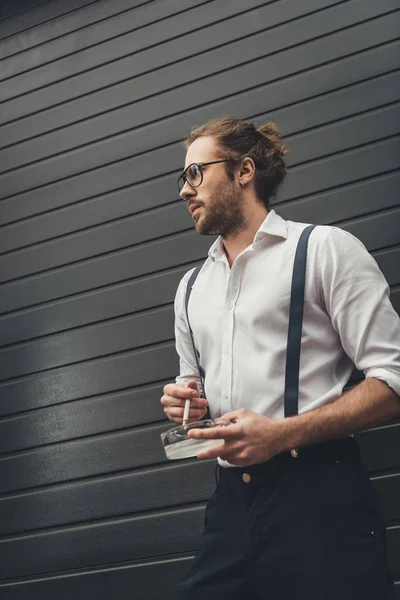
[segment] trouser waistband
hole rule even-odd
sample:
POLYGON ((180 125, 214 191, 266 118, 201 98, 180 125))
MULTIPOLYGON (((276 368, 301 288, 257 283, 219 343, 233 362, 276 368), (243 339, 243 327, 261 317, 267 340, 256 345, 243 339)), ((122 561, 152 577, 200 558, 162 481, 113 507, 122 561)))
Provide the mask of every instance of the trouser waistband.
POLYGON ((348 437, 311 445, 299 448, 297 456, 293 456, 289 451, 275 456, 270 460, 266 462, 244 467, 221 467, 217 462, 216 469, 216 479, 219 484, 222 478, 231 478, 242 477, 243 473, 245 472, 251 475, 262 475, 266 476, 281 469, 286 464, 292 461, 320 463, 330 462, 334 461, 339 462, 344 460, 349 461, 360 461, 360 454, 358 445, 356 441, 353 437, 348 437))

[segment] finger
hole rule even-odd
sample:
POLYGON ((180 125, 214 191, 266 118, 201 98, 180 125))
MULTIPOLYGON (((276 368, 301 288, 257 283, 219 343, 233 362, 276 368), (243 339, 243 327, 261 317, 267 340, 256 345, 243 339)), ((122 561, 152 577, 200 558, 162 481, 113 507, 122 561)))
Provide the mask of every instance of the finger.
POLYGON ((232 411, 224 414, 221 418, 222 418, 232 423, 234 423, 238 421, 240 419, 241 415, 240 410, 235 410, 237 411, 232 411))
POLYGON ((168 419, 172 422, 178 425, 181 425, 182 423, 182 418, 171 417, 169 416, 168 415, 168 419))
POLYGON ((200 389, 198 384, 196 380, 192 380, 187 383, 187 388, 188 388, 197 392, 197 395, 200 396, 200 389))
POLYGON ((184 387, 173 384, 168 384, 163 388, 164 396, 170 396, 183 399, 194 398, 199 396, 197 391, 187 387, 184 387))
POLYGON ((219 439, 230 440, 235 438, 239 436, 240 431, 235 425, 231 425, 225 426, 219 426, 207 429, 193 429, 188 432, 188 437, 195 439, 219 439))
POLYGON ((222 444, 222 445, 207 449, 207 450, 199 452, 196 457, 200 460, 204 460, 215 459, 222 456, 220 455, 223 454, 223 451, 225 444, 222 444))
POLYGON ((235 444, 228 441, 221 445, 198 453, 197 457, 202 460, 214 458, 219 458, 227 461, 231 464, 238 466, 245 466, 246 464, 250 464, 243 453, 240 447, 235 444))
MULTIPOLYGON (((176 407, 169 407, 164 409, 165 412, 170 419, 170 417, 179 418, 182 422, 184 412, 184 408, 176 407)), ((201 419, 204 415, 206 411, 203 407, 199 409, 190 409, 189 414, 189 420, 195 421, 201 419)))
MULTIPOLYGON (((184 408, 186 400, 177 398, 170 396, 163 396, 160 401, 163 406, 166 407, 173 406, 178 407, 182 407, 184 408)), ((206 408, 208 405, 208 400, 200 398, 194 398, 196 399, 191 399, 190 403, 190 407, 199 409, 200 408, 206 408)))

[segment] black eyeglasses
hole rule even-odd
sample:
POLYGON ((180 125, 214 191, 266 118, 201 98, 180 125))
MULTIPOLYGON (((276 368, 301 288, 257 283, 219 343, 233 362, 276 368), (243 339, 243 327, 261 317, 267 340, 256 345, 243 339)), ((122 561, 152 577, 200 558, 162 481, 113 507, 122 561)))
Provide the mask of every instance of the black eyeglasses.
POLYGON ((231 161, 236 162, 235 159, 224 159, 203 163, 191 163, 183 172, 178 179, 178 188, 180 193, 184 186, 186 182, 192 187, 196 188, 200 186, 203 180, 203 167, 210 165, 225 162, 229 162, 231 161))

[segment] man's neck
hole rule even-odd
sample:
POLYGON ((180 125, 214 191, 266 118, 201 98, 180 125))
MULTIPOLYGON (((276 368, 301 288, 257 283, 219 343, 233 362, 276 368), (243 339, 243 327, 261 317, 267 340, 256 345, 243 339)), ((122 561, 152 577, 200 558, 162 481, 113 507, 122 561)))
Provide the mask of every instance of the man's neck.
POLYGON ((248 218, 246 227, 238 232, 222 240, 224 248, 230 267, 232 267, 234 261, 248 246, 252 244, 256 234, 266 217, 269 211, 265 208, 262 207, 254 213, 248 218))

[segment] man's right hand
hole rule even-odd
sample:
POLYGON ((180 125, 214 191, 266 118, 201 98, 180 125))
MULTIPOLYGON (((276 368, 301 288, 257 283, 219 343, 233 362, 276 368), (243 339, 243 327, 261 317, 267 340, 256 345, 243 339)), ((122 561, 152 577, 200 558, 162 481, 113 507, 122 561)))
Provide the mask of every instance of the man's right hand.
POLYGON ((186 387, 175 384, 167 384, 163 389, 164 394, 160 400, 168 419, 176 423, 181 424, 183 419, 184 409, 186 399, 191 399, 188 422, 201 420, 207 412, 208 403, 206 399, 200 397, 200 391, 196 380, 190 380, 186 387))

